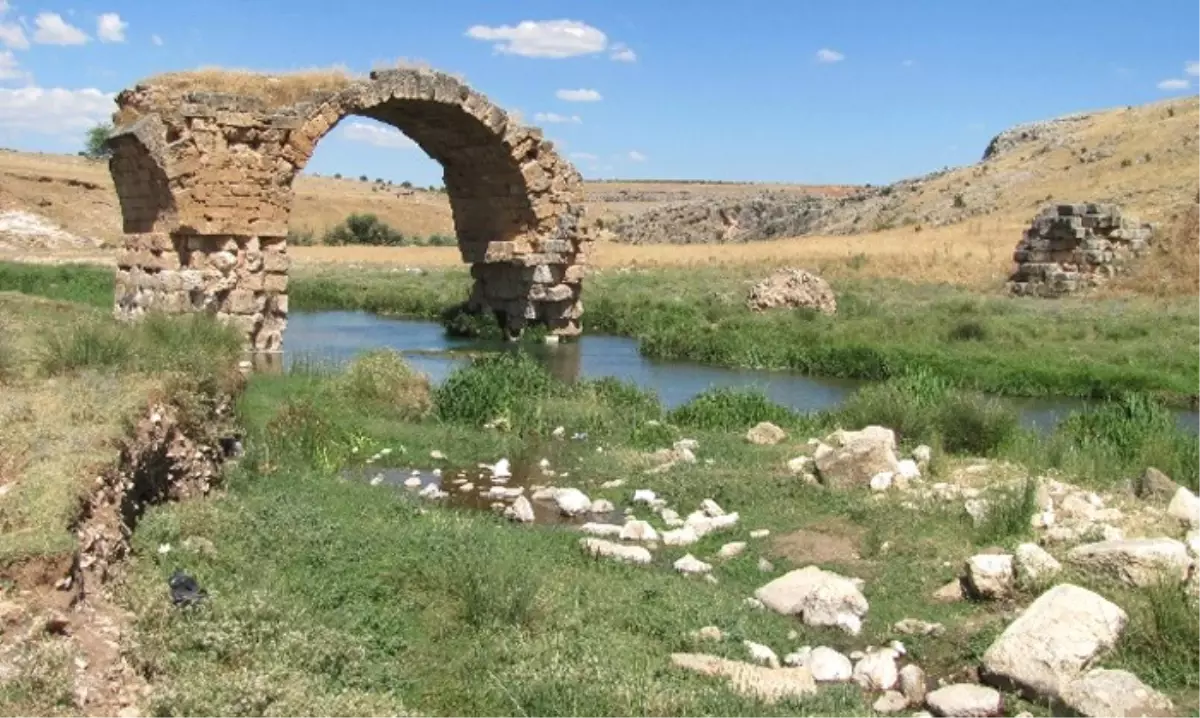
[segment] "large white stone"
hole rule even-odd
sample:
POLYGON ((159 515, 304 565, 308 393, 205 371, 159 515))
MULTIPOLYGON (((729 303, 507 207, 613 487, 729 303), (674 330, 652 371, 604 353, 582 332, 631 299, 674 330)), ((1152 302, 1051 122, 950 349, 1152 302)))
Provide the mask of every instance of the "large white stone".
POLYGON ((673 566, 678 571, 685 574, 707 574, 712 570, 712 566, 698 559, 691 554, 687 554, 674 562, 673 566))
POLYGON ((604 523, 589 522, 580 526, 580 530, 584 533, 595 536, 619 536, 623 528, 621 525, 604 523))
POLYGON ((780 668, 780 663, 777 654, 768 646, 744 639, 743 644, 747 651, 752 662, 760 665, 764 665, 774 668, 780 668))
POLYGON ((964 683, 948 685, 928 693, 925 698, 927 707, 937 716, 950 716, 972 718, 984 718, 1003 715, 1003 697, 997 690, 984 686, 964 683))
POLYGON ((676 653, 671 656, 672 664, 677 667, 710 676, 727 678, 735 692, 771 704, 785 699, 802 700, 816 693, 818 689, 809 670, 803 667, 787 668, 771 668, 738 661, 733 661, 705 654, 685 653, 676 653))
POLYGON ((619 536, 622 540, 641 541, 657 541, 659 537, 657 532, 652 525, 645 521, 636 519, 627 521, 622 528, 619 536))
POLYGON ((774 445, 786 438, 786 432, 776 425, 770 422, 761 422, 749 429, 745 437, 748 442, 757 445, 774 445))
POLYGON ((589 511, 591 506, 591 501, 583 492, 575 488, 563 488, 555 491, 553 498, 561 513, 568 516, 575 516, 589 511))
POLYGON ((869 426, 860 431, 838 431, 826 438, 826 444, 820 445, 813 456, 822 482, 829 486, 839 488, 866 487, 874 476, 884 472, 896 472, 899 468, 896 453, 895 434, 889 429, 877 426, 869 426))
POLYGON ((518 496, 514 503, 505 509, 504 515, 513 520, 526 523, 535 521, 534 510, 529 500, 523 496, 518 496))
POLYGON ((1200 528, 1200 498, 1184 487, 1179 487, 1168 506, 1168 514, 1184 523, 1190 529, 1200 528))
POLYGON ((642 546, 622 544, 595 538, 583 538, 580 544, 586 552, 595 556, 613 559, 618 561, 639 564, 648 564, 653 560, 649 550, 642 546))
POLYGON ((1078 715, 1098 718, 1112 716, 1175 716, 1173 703, 1163 694, 1147 686, 1135 675, 1123 670, 1093 669, 1069 684, 1062 690, 1062 702, 1078 715))
POLYGON ((697 542, 700 538, 690 526, 682 528, 663 532, 661 538, 664 545, 671 546, 687 546, 697 542))
POLYGON ((813 676, 814 680, 821 682, 842 682, 850 680, 853 674, 853 665, 849 658, 835 649, 823 646, 818 646, 811 651, 807 658, 806 664, 813 676))
POLYGON ((1058 699, 1063 688, 1115 644, 1126 624, 1128 616, 1121 608, 1096 593, 1072 584, 1059 584, 1041 595, 992 643, 983 656, 982 665, 985 681, 1002 688, 1014 687, 1034 697, 1058 699))
POLYGON ((856 635, 861 627, 861 619, 867 613, 869 605, 855 581, 832 572, 813 566, 788 572, 756 590, 755 595, 765 606, 781 614, 800 616, 804 623, 811 626, 837 626, 856 635))
POLYGON ((912 705, 919 706, 923 704, 927 693, 927 676, 924 670, 918 665, 914 663, 910 663, 902 668, 899 672, 899 686, 901 692, 912 705))
POLYGON ((1076 566, 1108 575, 1130 586, 1141 587, 1152 585, 1164 580, 1181 582, 1186 579, 1192 562, 1185 544, 1177 540, 1168 538, 1142 538, 1099 542, 1077 546, 1067 553, 1067 561, 1076 566))
POLYGON ((890 690, 897 686, 899 677, 898 669, 895 662, 896 656, 895 652, 889 648, 883 648, 871 652, 862 657, 854 666, 852 676, 853 680, 866 690, 873 691, 885 691, 890 690))
POLYGON ((718 550, 717 554, 719 558, 726 559, 732 558, 741 554, 747 546, 747 542, 731 542, 725 544, 718 550))

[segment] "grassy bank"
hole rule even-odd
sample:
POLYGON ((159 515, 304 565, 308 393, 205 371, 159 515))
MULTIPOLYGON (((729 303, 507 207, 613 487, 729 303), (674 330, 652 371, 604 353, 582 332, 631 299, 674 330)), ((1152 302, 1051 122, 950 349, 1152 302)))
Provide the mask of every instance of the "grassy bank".
MULTIPOLYGON (((643 354, 659 359, 692 361, 725 366, 792 370, 812 375, 879 380, 925 371, 962 387, 1001 395, 1115 398, 1128 392, 1153 394, 1177 406, 1195 405, 1200 374, 1200 312, 1194 299, 1079 298, 1051 301, 1015 299, 974 293, 947 285, 917 284, 897 281, 844 279, 836 283, 840 311, 836 319, 800 311, 754 314, 742 303, 750 286, 767 269, 727 266, 641 270, 607 270, 587 280, 585 291, 585 331, 637 337, 643 354)), ((438 321, 444 310, 466 298, 470 281, 465 268, 414 273, 400 270, 296 270, 290 286, 291 307, 301 311, 351 309, 438 321)), ((0 265, 0 287, 108 306, 111 297, 103 289, 107 269, 98 268, 53 268, 0 265)))
MULTIPOLYGON (((156 683, 148 710, 175 714, 690 715, 869 715, 869 699, 850 686, 826 686, 810 700, 765 706, 732 693, 723 682, 672 670, 670 652, 700 650, 743 659, 742 639, 764 642, 782 653, 801 645, 829 645, 848 651, 896 638, 890 625, 907 616, 945 623, 945 636, 904 638, 910 656, 937 679, 972 664, 1009 619, 1013 603, 931 603, 930 594, 955 575, 963 560, 981 548, 1030 539, 1028 519, 974 526, 959 504, 932 504, 911 512, 861 491, 831 492, 805 485, 785 469, 786 460, 804 451, 804 442, 850 416, 799 417, 750 394, 718 393, 666 414, 653 397, 614 380, 559 385, 534 363, 511 357, 486 359, 460 371, 433 393, 394 356, 367 355, 345 375, 306 371, 254 378, 238 410, 247 431, 247 455, 232 473, 225 497, 152 509, 139 528, 125 599, 136 614, 139 667, 156 683), (651 488, 685 514, 708 497, 741 516, 738 526, 685 549, 662 547, 651 566, 635 567, 588 559, 578 550, 578 533, 565 528, 515 525, 485 511, 442 508, 395 488, 339 478, 384 448, 378 467, 467 469, 508 455, 519 466, 545 458, 564 476, 549 480, 625 506, 634 488, 651 488), (747 607, 743 599, 774 575, 813 563, 865 580, 870 612, 862 637, 802 626, 798 621, 747 607), (177 566, 192 572, 211 593, 207 604, 184 612, 165 601, 163 582, 177 566), (649 476, 646 452, 683 437, 699 440, 698 463, 649 476), (767 416, 784 424, 790 436, 777 446, 751 446, 743 438, 746 424, 767 416), (688 552, 715 564, 716 585, 672 572, 670 562, 688 552), (721 643, 697 643, 688 633, 706 625, 719 625, 728 637, 721 643), (748 540, 744 554, 724 561, 712 558, 722 543, 748 540), (554 440, 549 433, 559 424, 587 440, 554 440), (479 430, 481 422, 506 417, 508 431, 479 430), (747 537, 757 527, 772 530, 768 540, 747 537), (600 488, 614 477, 628 479, 622 488, 600 488), (758 568, 760 557, 774 562, 768 574, 758 568)), ((1071 574, 1130 611, 1130 633, 1104 665, 1125 667, 1192 707, 1198 670, 1196 612, 1179 587, 1164 593, 1133 591, 1071 574)), ((967 459, 950 454, 938 456, 936 480, 953 480, 967 459)), ((875 416, 869 396, 855 409, 854 420, 875 416)), ((1010 697, 1010 707, 1044 711, 1010 697)), ((991 448, 1003 454, 1013 435, 991 448)), ((906 444, 926 435, 910 429, 906 444)))

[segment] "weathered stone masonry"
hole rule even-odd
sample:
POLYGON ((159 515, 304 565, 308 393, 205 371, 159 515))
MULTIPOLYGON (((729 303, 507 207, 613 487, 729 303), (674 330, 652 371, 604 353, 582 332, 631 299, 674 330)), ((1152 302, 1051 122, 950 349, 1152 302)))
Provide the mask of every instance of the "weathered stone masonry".
POLYGON ((119 94, 110 164, 124 219, 125 247, 118 260, 115 303, 118 316, 132 320, 149 311, 181 312, 210 311, 244 331, 248 348, 258 351, 280 351, 288 312, 287 293, 289 261, 286 239, 295 176, 306 164, 319 140, 347 115, 367 116, 398 128, 442 165, 462 258, 472 264, 473 290, 468 300, 471 310, 492 312, 512 334, 532 323, 544 323, 555 336, 579 334, 581 282, 591 243, 582 225, 582 181, 576 169, 557 154, 538 129, 521 125, 479 93, 444 73, 416 69, 380 71, 339 91, 316 93, 288 107, 271 107, 259 97, 210 92, 173 92, 150 82, 119 94))
POLYGON ((1111 204, 1081 203, 1046 206, 1034 220, 1013 254, 1016 268, 1009 281, 1010 293, 1021 296, 1056 297, 1098 286, 1124 269, 1127 262, 1144 254, 1152 238, 1152 225, 1123 216, 1120 209, 1111 204))

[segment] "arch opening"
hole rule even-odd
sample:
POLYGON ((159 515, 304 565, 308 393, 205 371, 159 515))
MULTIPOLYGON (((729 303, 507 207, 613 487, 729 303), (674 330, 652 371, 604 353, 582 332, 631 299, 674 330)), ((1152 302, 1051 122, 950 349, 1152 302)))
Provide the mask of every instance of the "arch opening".
POLYGON ((138 141, 113 139, 110 166, 125 218, 126 250, 118 261, 117 315, 133 319, 150 310, 171 312, 210 311, 241 329, 249 350, 281 351, 286 324, 289 257, 286 236, 295 192, 292 184, 323 137, 347 117, 365 117, 395 127, 441 165, 460 255, 471 266, 473 285, 466 310, 496 315, 508 335, 515 336, 528 324, 545 324, 550 335, 567 338, 580 333, 582 280, 591 242, 582 225, 582 182, 576 169, 557 154, 538 129, 521 125, 485 98, 451 76, 427 70, 384 70, 335 90, 323 89, 282 104, 262 95, 214 91, 211 72, 196 76, 198 87, 179 88, 178 76, 170 87, 149 81, 118 95, 117 137, 136 136, 138 141), (138 197, 146 195, 148 182, 156 188, 162 209, 149 213, 138 197))

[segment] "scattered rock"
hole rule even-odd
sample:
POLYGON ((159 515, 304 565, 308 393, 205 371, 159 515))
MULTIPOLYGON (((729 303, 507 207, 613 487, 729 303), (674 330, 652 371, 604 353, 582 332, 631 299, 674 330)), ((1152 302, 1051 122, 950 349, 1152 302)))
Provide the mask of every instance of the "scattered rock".
POLYGON ((884 472, 895 472, 899 468, 895 453, 896 445, 894 431, 878 426, 868 426, 857 432, 838 431, 826 438, 827 445, 820 446, 814 456, 821 481, 826 485, 836 488, 864 487, 870 484, 872 477, 884 472))
POLYGON ((792 473, 798 474, 807 472, 808 468, 812 465, 813 461, 811 457, 803 455, 791 459, 787 463, 787 468, 792 473))
POLYGON ((765 558, 760 557, 757 563, 757 568, 762 572, 767 573, 772 573, 775 569, 774 565, 771 562, 765 558))
POLYGON ((917 462, 912 459, 902 459, 897 462, 896 478, 905 482, 920 478, 921 472, 917 462))
POLYGON ((744 542, 731 542, 722 546, 717 553, 718 557, 725 559, 733 558, 741 554, 748 545, 744 542))
POLYGON ((525 496, 519 496, 513 503, 505 509, 504 514, 507 518, 525 523, 533 522, 535 519, 534 511, 531 503, 525 496))
POLYGON ((838 574, 812 566, 791 571, 761 587, 754 594, 770 609, 785 615, 799 615, 807 626, 837 626, 856 636, 861 628, 861 620, 868 610, 868 602, 861 592, 857 583, 838 574))
POLYGON ((632 502, 635 503, 639 503, 650 504, 655 501, 657 497, 654 491, 646 489, 638 489, 634 491, 632 502))
POLYGON ((1169 515, 1180 520, 1189 528, 1193 529, 1200 528, 1200 498, 1184 487, 1179 487, 1170 502, 1167 510, 1169 515))
POLYGON ((695 637, 700 640, 719 641, 723 640, 724 636, 722 631, 716 626, 706 626, 695 632, 695 637))
POLYGON ((827 315, 835 315, 837 307, 835 295, 829 284, 816 274, 797 268, 784 268, 776 271, 755 285, 751 290, 747 300, 747 305, 753 312, 779 308, 808 308, 827 315))
POLYGON ((616 510, 613 503, 606 499, 596 499, 591 502, 589 510, 592 514, 610 513, 616 510))
POLYGON ((786 438, 786 432, 776 425, 770 422, 761 422, 748 430, 745 438, 749 442, 756 445, 773 445, 778 443, 786 438))
POLYGON ((711 518, 712 517, 724 516, 726 513, 714 500, 706 498, 701 502, 700 509, 705 515, 711 518))
POLYGON ((1189 551, 1194 558, 1200 557, 1200 530, 1193 530, 1188 532, 1185 538, 1185 543, 1189 551))
POLYGON ((1171 479, 1164 473, 1153 467, 1149 467, 1144 472, 1139 480, 1135 482, 1135 493, 1139 498, 1149 501, 1160 501, 1167 502, 1171 500, 1182 487, 1171 479))
POLYGON ((891 471, 884 471, 872 476, 869 481, 869 487, 872 491, 879 492, 885 491, 891 487, 895 474, 891 471))
POLYGON ((912 458, 919 464, 928 464, 932 459, 932 448, 926 445, 919 445, 912 450, 912 458))
POLYGON ((580 530, 584 533, 596 536, 619 536, 623 529, 622 525, 603 523, 588 522, 580 526, 580 530))
POLYGON ((678 571, 685 574, 706 574, 710 572, 713 567, 709 564, 701 561, 691 554, 688 554, 674 562, 673 566, 678 571))
POLYGON ((684 527, 684 528, 668 531, 661 534, 661 538, 663 543, 668 546, 685 546, 690 545, 698 541, 699 537, 691 527, 684 527))
POLYGON ((746 597, 744 600, 744 604, 749 608, 760 610, 764 610, 765 606, 760 600, 754 597, 746 597))
POLYGON ((885 714, 897 713, 903 710, 908 706, 909 702, 905 695, 895 690, 888 690, 873 702, 872 708, 876 713, 885 714))
POLYGON ((911 705, 919 706, 924 704, 928 684, 926 672, 918 664, 908 664, 899 671, 899 683, 900 691, 911 705))
POLYGON ((1096 593, 1072 584, 1063 583, 1051 588, 1036 599, 988 648, 982 659, 983 676, 987 682, 1003 689, 1018 689, 1030 697, 1058 699, 1065 685, 1079 676, 1080 671, 1113 646, 1126 625, 1127 615, 1122 609, 1096 593))
POLYGON ((558 507, 559 511, 566 516, 575 516, 589 511, 591 506, 591 501, 583 492, 575 488, 562 488, 554 492, 553 499, 558 507))
POLYGON ((939 589, 935 591, 932 597, 935 601, 942 602, 954 602, 963 600, 966 596, 966 592, 962 580, 956 578, 939 589))
POLYGON ((420 477, 415 476, 411 476, 402 483, 407 488, 415 488, 420 487, 422 482, 420 477))
POLYGON ((630 520, 625 523, 618 536, 623 540, 642 541, 657 541, 659 538, 658 532, 648 522, 641 520, 630 520))
POLYGON ((672 665, 710 676, 727 678, 736 692, 744 696, 757 699, 772 705, 782 699, 802 699, 817 693, 816 683, 806 667, 774 669, 742 662, 733 661, 705 654, 677 653, 671 655, 672 665))
POLYGON ((769 647, 762 644, 747 640, 743 640, 743 644, 749 655, 751 661, 760 665, 765 665, 772 668, 779 668, 780 664, 779 660, 775 652, 769 647))
POLYGON ((604 482, 600 485, 602 489, 610 489, 619 488, 624 485, 625 481, 621 479, 617 479, 604 482))
POLYGON ((1173 703, 1163 694, 1147 686, 1135 675, 1123 670, 1093 669, 1067 685, 1062 691, 1062 702, 1079 715, 1093 717, 1116 716, 1170 716, 1175 714, 1173 703))
POLYGON ((819 682, 842 682, 850 680, 853 674, 853 666, 850 659, 835 649, 823 646, 819 646, 813 649, 807 660, 807 665, 814 679, 819 682))
POLYGON ((964 509, 971 519, 974 526, 979 527, 986 521, 990 507, 990 503, 987 499, 977 498, 969 499, 964 502, 964 509))
POLYGON ((749 537, 752 539, 759 539, 768 537, 770 535, 770 531, 767 529, 757 529, 749 532, 749 537))
POLYGON ((1067 553, 1067 561, 1074 565, 1111 576, 1130 586, 1143 587, 1155 584, 1164 579, 1176 581, 1186 580, 1192 563, 1185 544, 1175 539, 1163 538, 1146 538, 1106 541, 1078 546, 1067 553))
POLYGON ((925 698, 926 705, 936 716, 950 716, 974 718, 982 718, 1003 715, 1003 697, 997 690, 985 686, 961 683, 946 686, 930 692, 925 698))
POLYGON ((684 521, 680 517, 678 513, 674 510, 669 508, 665 508, 660 511, 660 515, 665 525, 669 528, 676 528, 684 525, 684 521))
POLYGON ((1052 555, 1036 544, 1030 543, 1023 543, 1017 547, 1014 557, 1014 566, 1018 577, 1025 583, 1035 583, 1057 575, 1063 567, 1052 555))
POLYGON ((584 550, 594 556, 613 559, 619 561, 640 564, 648 564, 653 560, 649 550, 641 546, 621 544, 596 538, 583 538, 580 543, 584 550))
POLYGON ((792 653, 787 654, 783 659, 783 664, 790 667, 807 666, 812 653, 813 648, 805 646, 792 653))
POLYGON ((893 630, 903 635, 930 636, 940 636, 945 630, 943 624, 923 621, 918 619, 907 618, 897 622, 893 626, 893 630))
POLYGON ((985 599, 998 599, 1007 596, 1013 587, 1013 555, 980 554, 970 558, 967 562, 965 575, 968 589, 975 597, 985 599))
POLYGON ((552 487, 541 487, 534 489, 531 495, 531 499, 537 501, 554 501, 559 489, 552 487))
POLYGON ((887 691, 892 689, 898 684, 898 671, 895 661, 896 655, 891 649, 885 648, 872 651, 864 656, 854 665, 852 679, 864 689, 871 691, 887 691))

